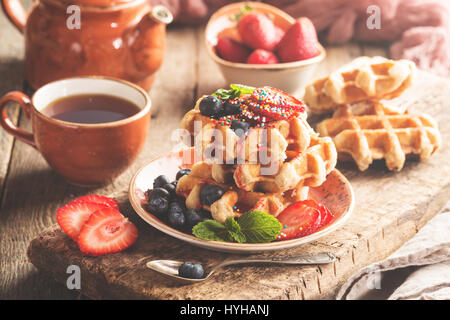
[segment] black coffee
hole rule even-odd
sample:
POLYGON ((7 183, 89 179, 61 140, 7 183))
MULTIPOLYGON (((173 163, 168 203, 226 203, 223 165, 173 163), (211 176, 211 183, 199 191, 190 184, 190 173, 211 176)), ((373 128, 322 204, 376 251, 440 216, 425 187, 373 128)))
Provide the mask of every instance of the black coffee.
POLYGON ((114 96, 99 94, 85 94, 81 95, 75 95, 62 98, 56 100, 51 103, 42 110, 45 115, 52 118, 64 121, 83 124, 93 124, 113 122, 128 118, 139 112, 140 108, 130 101, 114 96))

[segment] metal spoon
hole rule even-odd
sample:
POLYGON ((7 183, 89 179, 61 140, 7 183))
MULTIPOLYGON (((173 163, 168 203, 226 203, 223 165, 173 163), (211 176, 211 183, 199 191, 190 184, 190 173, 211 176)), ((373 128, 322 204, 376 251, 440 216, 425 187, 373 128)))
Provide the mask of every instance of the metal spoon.
POLYGON ((178 274, 178 270, 183 261, 165 260, 154 260, 146 263, 147 267, 168 277, 173 278, 185 283, 198 283, 207 279, 218 269, 225 266, 237 264, 256 263, 287 264, 309 265, 322 264, 326 264, 336 260, 336 257, 333 253, 325 253, 312 254, 297 256, 282 256, 276 257, 255 256, 245 257, 238 259, 227 259, 210 269, 209 272, 205 272, 205 277, 201 279, 195 279, 180 277, 178 274))

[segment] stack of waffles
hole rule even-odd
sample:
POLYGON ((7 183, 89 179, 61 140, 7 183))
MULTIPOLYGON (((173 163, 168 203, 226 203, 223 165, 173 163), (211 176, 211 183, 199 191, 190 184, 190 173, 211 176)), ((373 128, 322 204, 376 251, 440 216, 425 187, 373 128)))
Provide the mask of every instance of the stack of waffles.
POLYGON ((237 98, 237 102, 240 106, 240 112, 232 116, 215 118, 203 115, 199 106, 204 96, 198 100, 195 107, 184 116, 180 125, 192 135, 192 143, 204 160, 193 165, 190 174, 180 178, 176 190, 177 194, 185 198, 187 208, 194 209, 202 208, 211 212, 213 219, 223 223, 228 217, 237 217, 250 210, 261 210, 276 216, 289 205, 307 198, 309 187, 319 186, 325 181, 328 174, 336 165, 337 153, 331 138, 319 136, 306 121, 305 109, 302 102, 276 89, 266 87, 257 89, 250 95, 244 95, 237 98), (201 189, 206 185, 218 185, 225 191, 221 198, 209 205, 202 203, 200 195, 201 189), (247 123, 248 130, 243 132, 236 131, 235 121, 247 123))
POLYGON ((333 138, 340 160, 352 159, 361 171, 365 170, 377 159, 384 159, 388 170, 397 171, 402 170, 407 155, 417 155, 420 161, 424 161, 439 148, 441 139, 436 122, 433 118, 425 114, 412 114, 403 108, 394 108, 386 106, 381 100, 395 98, 401 94, 411 85, 415 67, 412 62, 405 60, 394 61, 379 57, 361 57, 324 78, 318 79, 306 87, 304 99, 312 113, 321 114, 332 113, 332 117, 324 120, 317 125, 317 129, 321 136, 333 138))

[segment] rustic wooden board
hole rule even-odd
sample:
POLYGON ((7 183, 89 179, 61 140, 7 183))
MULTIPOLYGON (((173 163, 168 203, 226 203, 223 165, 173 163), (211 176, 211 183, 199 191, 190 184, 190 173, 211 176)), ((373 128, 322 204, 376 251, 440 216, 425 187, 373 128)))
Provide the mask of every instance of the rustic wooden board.
POLYGON ((409 162, 400 173, 389 172, 381 161, 362 174, 352 165, 338 166, 354 186, 356 198, 355 213, 347 224, 332 234, 307 245, 271 254, 297 254, 330 251, 337 255, 339 261, 325 266, 247 266, 229 267, 219 271, 211 280, 196 285, 182 286, 145 268, 144 263, 148 259, 174 258, 184 260, 197 260, 208 266, 222 260, 230 255, 196 248, 162 234, 139 221, 127 203, 125 194, 119 195, 123 202, 123 209, 138 226, 140 233, 137 243, 127 252, 96 258, 82 256, 73 241, 69 239, 56 227, 50 229, 31 242, 28 256, 38 268, 51 272, 59 281, 66 281, 66 267, 71 264, 80 266, 82 273, 82 292, 93 298, 212 299, 305 299, 332 298, 340 284, 360 268, 389 255, 417 232, 450 198, 450 177, 443 172, 450 172, 450 114, 450 82, 421 72, 414 86, 401 98, 394 103, 406 103, 414 110, 426 111, 438 119, 443 139, 442 149, 425 163, 409 162))

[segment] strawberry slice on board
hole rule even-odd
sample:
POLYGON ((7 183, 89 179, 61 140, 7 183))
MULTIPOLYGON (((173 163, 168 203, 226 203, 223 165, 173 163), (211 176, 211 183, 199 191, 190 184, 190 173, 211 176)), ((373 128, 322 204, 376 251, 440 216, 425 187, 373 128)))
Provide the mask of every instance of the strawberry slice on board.
POLYGON ((81 251, 82 252, 88 255, 97 256, 123 251, 132 245, 136 240, 138 235, 138 231, 134 224, 129 221, 117 210, 110 208, 104 208, 93 213, 82 227, 78 240, 78 245, 81 251))
POLYGON ((113 198, 108 197, 99 195, 87 195, 75 199, 74 201, 79 202, 90 202, 103 204, 115 209, 119 210, 119 204, 117 200, 113 198))
POLYGON ((276 240, 286 240, 298 238, 306 236, 315 232, 320 226, 321 220, 322 222, 321 211, 315 202, 311 200, 306 200, 297 202, 291 205, 279 214, 277 218, 283 226, 281 231, 276 240))
POLYGON ((57 222, 63 231, 72 239, 77 240, 78 236, 83 225, 88 219, 92 213, 100 209, 109 208, 107 205, 100 203, 88 202, 84 202, 75 200, 62 207, 56 211, 56 216, 57 222))
POLYGON ((321 213, 321 220, 319 228, 321 228, 330 223, 334 216, 324 205, 320 204, 317 205, 319 206, 321 213))

